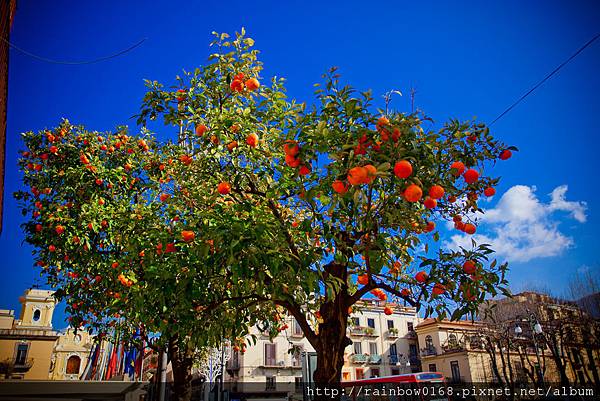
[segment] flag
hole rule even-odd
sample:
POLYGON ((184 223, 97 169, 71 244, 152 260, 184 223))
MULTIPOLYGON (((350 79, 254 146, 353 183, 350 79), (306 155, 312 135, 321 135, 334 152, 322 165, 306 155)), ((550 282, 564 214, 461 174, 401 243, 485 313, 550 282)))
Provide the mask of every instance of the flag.
POLYGON ((125 356, 124 369, 124 373, 128 375, 131 379, 135 376, 136 371, 135 367, 135 363, 137 358, 137 349, 134 347, 130 347, 127 352, 125 356))

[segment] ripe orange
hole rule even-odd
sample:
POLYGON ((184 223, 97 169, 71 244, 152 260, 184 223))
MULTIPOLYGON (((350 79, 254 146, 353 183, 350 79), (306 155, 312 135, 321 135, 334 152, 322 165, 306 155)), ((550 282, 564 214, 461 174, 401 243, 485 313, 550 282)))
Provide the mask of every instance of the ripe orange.
POLYGON ((433 288, 432 290, 432 294, 436 295, 440 295, 444 293, 445 293, 446 289, 444 285, 439 283, 436 283, 433 288))
POLYGON ((484 195, 488 197, 494 196, 496 192, 496 191, 493 187, 489 187, 484 190, 484 195))
POLYGON ((242 92, 244 89, 244 84, 241 80, 235 79, 231 82, 230 87, 230 89, 234 92, 242 92))
MULTIPOLYGON (((65 232, 65 227, 60 225, 57 225, 55 228, 56 233, 59 235, 60 235, 65 232)), ((40 224, 40 230, 38 231, 41 231, 41 226, 40 224)))
POLYGON ((285 161, 288 166, 291 167, 295 168, 299 166, 301 162, 301 161, 293 156, 289 155, 286 155, 285 161))
POLYGON ((187 155, 181 155, 179 158, 180 161, 184 164, 189 166, 193 161, 193 159, 191 156, 187 155))
POLYGON ((453 221, 456 222, 460 222, 462 221, 462 217, 460 215, 457 215, 453 216, 453 221))
POLYGON ((468 274, 472 274, 476 272, 476 266, 474 262, 470 260, 468 260, 464 262, 463 267, 464 272, 468 274))
POLYGON ((80 156, 80 160, 83 164, 87 164, 86 165, 90 163, 89 160, 85 154, 81 154, 80 156))
POLYGON ((367 274, 363 274, 358 276, 357 281, 358 283, 364 285, 368 283, 369 279, 367 274))
POLYGON ((186 242, 190 242, 194 240, 195 238, 195 234, 193 231, 187 230, 183 230, 181 233, 182 239, 186 242))
POLYGON ((387 118, 388 117, 382 116, 378 118, 376 125, 377 129, 380 129, 384 127, 389 124, 389 119, 387 118))
POLYGON ((309 167, 305 165, 302 165, 299 169, 299 174, 303 176, 308 175, 311 171, 309 167))
POLYGON ((162 193, 160 196, 160 200, 161 202, 165 202, 168 198, 169 200, 170 195, 165 193, 162 193))
POLYGON ((464 225, 464 229, 465 233, 472 235, 473 234, 476 232, 476 228, 473 224, 469 223, 467 223, 464 225))
POLYGON ((505 149, 500 153, 499 157, 501 160, 505 160, 509 159, 512 155, 512 153, 509 149, 505 149))
POLYGON ((426 208, 428 209, 432 209, 436 207, 437 206, 437 202, 436 200, 431 198, 432 197, 427 197, 424 201, 423 203, 426 208))
POLYGON ((359 185, 365 183, 368 177, 368 171, 366 168, 358 166, 353 168, 349 170, 347 177, 348 181, 351 185, 359 185))
POLYGON ((422 195, 422 190, 418 185, 412 184, 411 183, 405 190, 403 194, 405 199, 410 202, 417 202, 421 199, 422 195))
POLYGON ((230 193, 231 189, 231 187, 229 183, 227 182, 222 182, 218 184, 217 189, 220 195, 226 195, 230 193))
POLYGON ((238 142, 234 140, 235 141, 231 141, 227 146, 227 148, 230 152, 234 149, 238 147, 238 142))
POLYGON ((260 85, 259 81, 255 78, 251 78, 247 80, 246 80, 245 84, 246 88, 250 91, 253 91, 259 88, 260 86, 260 85))
POLYGON ((348 185, 342 181, 338 180, 337 180, 332 183, 332 187, 335 192, 341 194, 345 194, 348 190, 348 185))
POLYGON ((459 161, 456 161, 451 164, 450 168, 456 170, 451 173, 456 176, 462 175, 465 170, 465 164, 459 161))
POLYGON ((197 125, 195 129, 195 132, 197 136, 203 136, 208 130, 208 129, 205 125, 201 124, 199 125, 197 125))
POLYGON ((291 223, 292 227, 297 228, 299 224, 297 221, 295 221, 291 223))
POLYGON ((479 174, 476 170, 472 169, 468 169, 463 175, 463 177, 468 184, 470 184, 476 182, 479 178, 479 174))
POLYGON ((296 141, 286 141, 286 142, 283 147, 284 153, 287 155, 294 157, 298 154, 300 149, 296 141))
POLYGON ((393 310, 389 307, 387 305, 384 309, 384 314, 387 315, 391 315, 393 314, 393 310))
POLYGON ((404 287, 401 291, 401 295, 404 297, 407 297, 411 295, 411 293, 409 289, 405 288, 404 287))
POLYGON ((428 221, 426 226, 424 230, 426 232, 433 232, 431 231, 435 230, 435 223, 430 221, 428 221))
POLYGON ((250 147, 255 148, 257 147, 259 138, 258 139, 258 135, 254 133, 252 133, 248 135, 246 139, 246 142, 250 147))
POLYGON ((433 199, 440 199, 444 196, 444 192, 445 192, 443 187, 439 185, 433 185, 429 190, 429 196, 433 199))
POLYGON ((50 252, 54 252, 56 251, 56 247, 53 245, 49 245, 48 250, 50 252))
POLYGON ((367 178, 365 179, 365 183, 371 183, 376 177, 377 170, 376 167, 370 164, 364 166, 367 172, 367 178))
POLYGON ((419 271, 415 276, 416 281, 420 283, 422 283, 426 282, 428 277, 427 273, 423 271, 419 271))
POLYGON ((413 170, 411 163, 405 160, 404 160, 397 162, 394 167, 394 174, 399 178, 407 178, 412 174, 413 170))

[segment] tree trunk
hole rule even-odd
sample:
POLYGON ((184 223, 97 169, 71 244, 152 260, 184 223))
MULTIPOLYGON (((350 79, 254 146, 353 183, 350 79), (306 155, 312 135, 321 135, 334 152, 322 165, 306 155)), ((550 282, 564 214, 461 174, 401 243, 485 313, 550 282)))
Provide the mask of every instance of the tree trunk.
MULTIPOLYGON (((317 353, 317 366, 313 377, 316 389, 335 389, 339 391, 342 374, 342 368, 344 364, 344 352, 346 347, 352 343, 346 334, 348 318, 348 291, 347 286, 343 285, 339 293, 332 299, 325 302, 319 309, 324 322, 319 324, 318 333, 315 349, 317 353)), ((329 264, 327 272, 345 281, 346 271, 345 266, 334 264, 329 264)), ((314 401, 339 399, 339 394, 335 396, 315 393, 314 401)))
POLYGON ((173 384, 171 400, 174 401, 191 401, 192 389, 191 383, 192 379, 191 367, 192 369, 193 360, 187 349, 187 344, 181 343, 178 338, 174 338, 169 341, 169 346, 168 350, 173 372, 173 384))

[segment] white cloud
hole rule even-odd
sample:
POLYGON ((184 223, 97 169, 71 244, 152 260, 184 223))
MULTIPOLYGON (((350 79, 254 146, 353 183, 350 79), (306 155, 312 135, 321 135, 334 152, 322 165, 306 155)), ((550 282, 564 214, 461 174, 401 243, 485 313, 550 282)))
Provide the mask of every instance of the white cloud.
MULTIPOLYGON (((537 258, 556 256, 574 244, 573 239, 561 233, 554 215, 554 211, 567 211, 571 217, 581 223, 586 221, 586 202, 579 202, 567 201, 565 196, 567 189, 566 185, 555 188, 550 195, 551 199, 547 204, 540 201, 535 194, 536 188, 522 185, 516 185, 509 189, 500 199, 495 208, 485 210, 485 214, 479 216, 479 230, 483 229, 489 234, 476 234, 472 237, 479 243, 489 243, 499 256, 509 261, 525 262, 537 258)), ((470 248, 471 236, 461 235, 453 235, 445 245, 455 249, 459 246, 470 248)))
POLYGON ((549 206, 550 211, 558 210, 571 212, 572 217, 576 220, 581 223, 585 222, 587 217, 585 213, 587 206, 586 202, 572 202, 566 201, 565 197, 567 189, 568 189, 567 185, 563 185, 554 189, 550 195, 551 197, 551 202, 549 206))

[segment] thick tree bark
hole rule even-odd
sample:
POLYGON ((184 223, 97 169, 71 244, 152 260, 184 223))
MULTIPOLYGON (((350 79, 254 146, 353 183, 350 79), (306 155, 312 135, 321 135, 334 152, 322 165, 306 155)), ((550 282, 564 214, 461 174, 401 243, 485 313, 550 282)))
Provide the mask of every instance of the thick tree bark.
MULTIPOLYGON (((348 315, 348 310, 350 299, 347 286, 343 285, 339 293, 335 294, 335 298, 327 300, 320 308, 320 312, 324 323, 320 323, 317 337, 314 346, 317 353, 317 366, 313 377, 316 387, 322 389, 331 388, 339 389, 342 375, 342 368, 344 364, 344 352, 346 347, 352 343, 346 334, 348 315)), ((346 266, 330 263, 326 269, 327 273, 346 282, 347 276, 346 266)), ((321 396, 316 395, 315 400, 332 400, 332 396, 321 396)))
POLYGON ((173 372, 173 389, 171 399, 173 401, 190 401, 192 394, 192 388, 191 384, 192 378, 191 370, 193 362, 193 359, 187 349, 187 344, 183 343, 176 337, 170 340, 168 350, 173 372))

